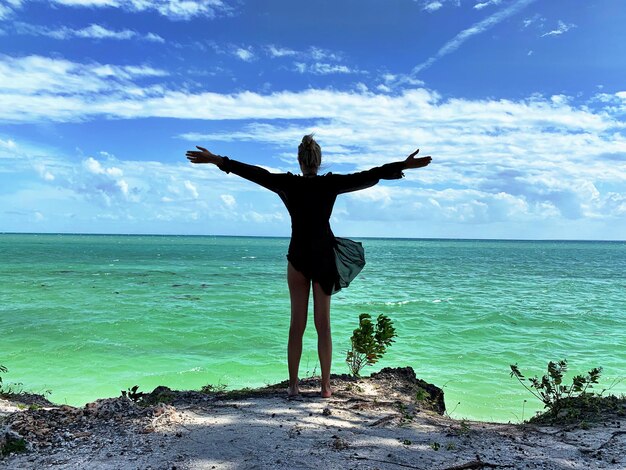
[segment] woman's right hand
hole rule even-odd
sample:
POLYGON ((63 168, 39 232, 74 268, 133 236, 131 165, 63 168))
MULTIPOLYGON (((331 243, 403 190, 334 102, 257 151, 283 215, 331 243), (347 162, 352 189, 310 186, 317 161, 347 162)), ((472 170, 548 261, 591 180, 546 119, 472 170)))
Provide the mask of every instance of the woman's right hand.
POLYGON ((216 165, 220 165, 223 161, 223 157, 219 156, 200 146, 196 146, 200 151, 191 150, 186 152, 186 157, 190 162, 195 164, 212 163, 216 165))
POLYGON ((418 158, 414 157, 419 153, 419 149, 418 149, 412 153, 406 158, 405 163, 405 169, 412 169, 421 168, 426 166, 430 164, 432 160, 431 156, 429 156, 418 158))

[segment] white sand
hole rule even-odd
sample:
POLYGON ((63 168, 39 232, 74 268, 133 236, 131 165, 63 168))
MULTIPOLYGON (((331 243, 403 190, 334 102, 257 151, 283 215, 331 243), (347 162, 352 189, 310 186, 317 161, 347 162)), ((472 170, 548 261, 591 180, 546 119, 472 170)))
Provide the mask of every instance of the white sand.
POLYGON ((334 396, 329 400, 320 399, 315 379, 304 384, 302 399, 289 401, 282 387, 224 397, 179 393, 168 403, 142 409, 128 400, 109 400, 93 406, 90 413, 69 407, 24 412, 6 401, 0 401, 0 415, 14 421, 19 414, 23 430, 27 421, 36 429, 30 438, 36 449, 27 453, 11 455, 0 461, 0 468, 21 469, 57 468, 62 469, 343 469, 385 469, 520 468, 561 469, 626 468, 626 420, 623 413, 608 417, 598 424, 568 427, 503 424, 459 421, 423 409, 414 403, 414 393, 408 393, 411 384, 367 379, 354 383, 336 379, 334 396), (63 421, 67 415, 67 423, 57 426, 51 421, 63 421), (49 425, 54 429, 48 432, 37 432, 49 425), (34 419, 24 419, 30 412, 34 419))

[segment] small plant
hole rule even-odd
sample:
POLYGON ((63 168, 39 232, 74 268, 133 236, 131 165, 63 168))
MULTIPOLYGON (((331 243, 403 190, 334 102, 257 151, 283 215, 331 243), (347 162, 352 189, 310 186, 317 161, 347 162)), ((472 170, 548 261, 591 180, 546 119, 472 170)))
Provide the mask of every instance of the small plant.
POLYGON ((7 456, 13 453, 22 453, 27 451, 28 447, 26 441, 22 438, 18 438, 16 439, 7 439, 7 440, 2 448, 0 448, 0 456, 7 456))
POLYGON ((412 421, 414 417, 411 413, 411 410, 403 403, 399 403, 398 406, 398 410, 401 414, 401 421, 404 422, 408 421, 412 421))
MULTIPOLYGON (((0 366, 0 373, 7 373, 8 371, 8 370, 5 366, 1 365, 0 366)), ((0 389, 2 385, 2 376, 0 376, 0 389)))
POLYGON ((451 451, 456 450, 456 446, 454 442, 448 442, 446 445, 446 450, 451 451))
POLYGON ((603 368, 594 368, 588 371, 586 375, 578 375, 573 378, 572 385, 563 385, 563 377, 567 369, 567 360, 564 359, 557 362, 549 361, 547 369, 547 373, 540 379, 536 377, 526 378, 520 371, 517 365, 510 365, 511 371, 511 377, 515 377, 530 393, 544 403, 544 407, 548 409, 551 414, 556 415, 562 407, 565 399, 580 397, 587 395, 587 390, 597 383, 603 368), (530 385, 525 384, 526 380, 530 385))
MULTIPOLYGON (((0 376, 0 396, 10 396, 19 394, 23 392, 22 387, 22 383, 17 383, 9 384, 6 388, 3 384, 3 379, 1 375, 0 376)), ((0 364, 0 375, 8 372, 8 369, 4 366, 0 364)))
POLYGON ((201 387, 200 392, 205 394, 220 393, 225 391, 227 387, 227 384, 223 384, 219 383, 216 385, 208 384, 201 387))
POLYGON ((410 446, 412 443, 412 441, 408 439, 404 439, 403 441, 402 439, 402 444, 408 446, 410 446))
POLYGON ((139 392, 138 390, 139 386, 135 385, 127 390, 127 391, 122 390, 121 393, 122 397, 128 398, 132 401, 136 403, 140 402, 143 398, 145 394, 143 393, 145 392, 139 392))
POLYGON ((456 431, 457 435, 462 436, 466 436, 469 434, 471 430, 470 426, 465 419, 462 419, 459 424, 459 428, 456 431))
POLYGON ((440 449, 441 445, 437 442, 432 442, 430 445, 430 446, 433 450, 438 451, 440 449))
POLYGON ((430 394, 425 390, 419 387, 418 386, 415 395, 415 400, 418 402, 425 401, 429 399, 430 398, 430 394))
POLYGON ((359 378, 361 369, 367 365, 373 365, 383 356, 389 346, 394 342, 393 338, 397 336, 391 320, 387 316, 380 314, 377 319, 375 326, 371 320, 371 315, 364 313, 359 316, 359 327, 353 331, 351 339, 351 349, 347 353, 346 362, 352 375, 359 378))

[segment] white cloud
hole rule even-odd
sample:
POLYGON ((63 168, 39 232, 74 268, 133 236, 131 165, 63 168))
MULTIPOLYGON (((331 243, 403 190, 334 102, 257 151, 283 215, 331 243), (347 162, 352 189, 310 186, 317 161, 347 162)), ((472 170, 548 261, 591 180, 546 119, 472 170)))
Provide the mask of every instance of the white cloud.
POLYGON ((1 148, 10 149, 14 149, 16 148, 16 144, 13 140, 9 139, 6 140, 0 139, 0 146, 1 148))
POLYGON ((249 61, 253 60, 255 56, 250 47, 246 48, 243 48, 239 47, 234 50, 234 55, 240 59, 244 61, 249 61))
POLYGON ((157 34, 150 32, 144 36, 144 39, 151 42, 164 43, 165 41, 162 37, 157 34))
POLYGON ((471 37, 482 33, 509 17, 515 14, 536 0, 516 0, 515 2, 495 13, 483 20, 462 31, 444 45, 436 54, 412 69, 412 75, 416 75, 433 64, 442 57, 451 53, 457 49, 466 41, 471 37))
POLYGON ((440 9, 443 5, 440 1, 428 1, 423 5, 423 9, 430 12, 436 11, 440 9))
POLYGON ((194 199, 197 199, 199 196, 199 194, 196 187, 191 181, 187 180, 184 181, 184 186, 189 192, 194 199))
POLYGON ((567 24, 562 21, 561 22, 559 19, 557 28, 541 35, 541 37, 554 36, 558 36, 563 34, 571 29, 576 27, 576 25, 574 24, 567 24))
POLYGON ((39 98, 51 104, 60 103, 59 96, 73 96, 107 92, 124 89, 129 93, 135 88, 133 80, 149 77, 160 77, 166 75, 166 72, 147 66, 119 66, 107 64, 81 64, 61 59, 55 59, 39 56, 30 56, 15 58, 0 55, 0 96, 12 100, 20 96, 30 96, 35 99, 39 98))
POLYGON ((180 19, 187 20, 199 16, 213 18, 220 14, 227 14, 232 12, 232 8, 225 2, 221 0, 50 0, 58 4, 73 7, 83 7, 100 8, 104 7, 113 8, 117 8, 132 12, 155 11, 162 15, 172 19, 180 19))
POLYGON ((2 21, 8 19, 13 13, 13 9, 12 9, 5 5, 1 4, 0 5, 0 21, 2 21))
POLYGON ((278 221, 280 222, 284 220, 284 216, 282 212, 264 213, 260 213, 256 211, 249 211, 244 213, 242 217, 245 222, 254 222, 260 224, 265 224, 265 223, 278 221))
POLYGON ((220 198, 223 202, 227 208, 232 209, 236 207, 237 203, 235 197, 229 194, 224 194, 220 195, 220 198))
POLYGON ((273 45, 267 45, 266 49, 271 57, 285 57, 294 56, 299 54, 298 52, 292 49, 284 48, 273 45))
POLYGON ((313 60, 318 61, 326 60, 327 61, 338 61, 342 59, 341 54, 324 49, 316 47, 311 47, 308 51, 308 53, 313 60))
MULTIPOLYGON (((130 12, 154 12, 173 20, 189 20, 196 17, 214 18, 221 15, 228 15, 233 13, 233 7, 223 0, 50 0, 50 3, 67 7, 78 8, 115 8, 130 12)), ((4 3, 0 4, 0 20, 9 19, 25 2, 32 2, 36 0, 3 0, 4 3)))
POLYGON ((385 92, 389 92, 399 87, 403 87, 407 86, 416 87, 423 86, 425 82, 406 74, 398 74, 384 73, 380 77, 384 83, 379 84, 378 87, 379 90, 385 92))
POLYGON ((522 25, 524 29, 534 25, 541 28, 545 23, 546 19, 540 15, 536 14, 529 18, 525 18, 522 22, 522 25))
POLYGON ((20 8, 25 0, 3 0, 0 4, 0 21, 6 20, 12 17, 16 10, 20 8))
POLYGON ((497 5, 501 3, 501 0, 486 0, 488 1, 476 3, 473 8, 479 10, 480 10, 491 5, 497 5))
POLYGON ((310 73, 316 75, 341 74, 346 74, 359 73, 358 70, 354 70, 344 65, 339 64, 319 63, 307 64, 299 62, 295 62, 294 64, 296 72, 303 73, 310 73))
POLYGON ((64 27, 53 29, 42 26, 25 23, 17 23, 14 25, 16 33, 38 36, 44 36, 62 40, 66 40, 75 38, 123 40, 138 39, 153 42, 163 43, 164 39, 157 34, 151 33, 143 35, 135 31, 127 29, 121 30, 112 30, 97 24, 92 24, 87 27, 80 29, 75 29, 64 27))
POLYGON ((72 35, 76 37, 102 39, 116 39, 121 40, 134 38, 137 34, 137 33, 128 29, 119 31, 111 30, 96 24, 92 24, 89 26, 79 30, 64 29, 72 35))
POLYGON ((430 13, 440 10, 445 5, 452 5, 456 7, 461 7, 461 0, 413 0, 420 4, 422 9, 430 13))

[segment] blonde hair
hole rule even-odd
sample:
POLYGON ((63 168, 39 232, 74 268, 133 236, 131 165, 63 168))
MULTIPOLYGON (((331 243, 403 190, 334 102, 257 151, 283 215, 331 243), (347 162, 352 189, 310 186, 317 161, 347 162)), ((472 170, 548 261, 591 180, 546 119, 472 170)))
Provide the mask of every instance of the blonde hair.
POLYGON ((313 138, 313 134, 308 134, 303 137, 301 142, 298 147, 298 160, 304 170, 311 170, 312 173, 316 173, 321 164, 322 153, 319 145, 313 138))

